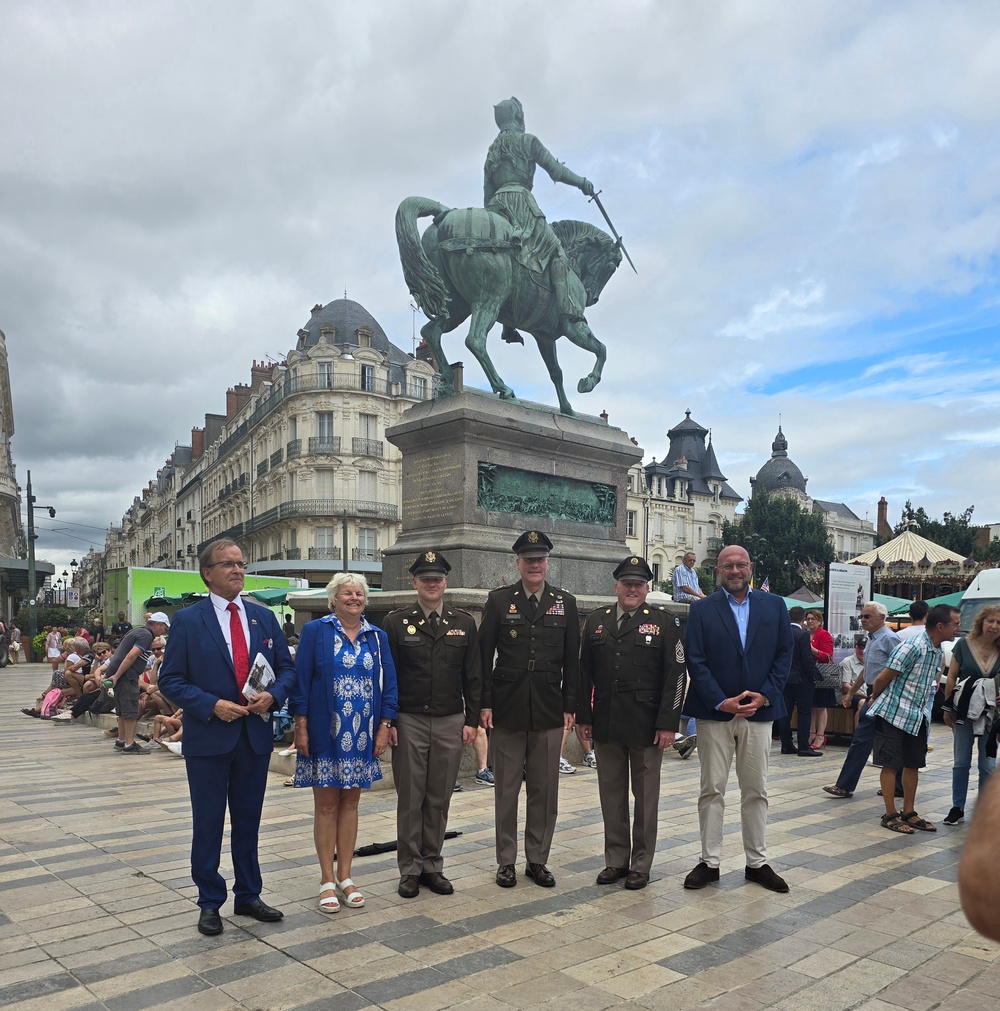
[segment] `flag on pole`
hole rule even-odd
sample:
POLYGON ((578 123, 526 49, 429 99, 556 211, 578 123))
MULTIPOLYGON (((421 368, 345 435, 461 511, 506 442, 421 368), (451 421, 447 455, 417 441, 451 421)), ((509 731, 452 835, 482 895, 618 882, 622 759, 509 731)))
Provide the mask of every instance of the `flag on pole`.
POLYGON ((759 590, 762 592, 770 593, 769 584, 769 577, 765 577, 764 581, 760 585, 759 590))

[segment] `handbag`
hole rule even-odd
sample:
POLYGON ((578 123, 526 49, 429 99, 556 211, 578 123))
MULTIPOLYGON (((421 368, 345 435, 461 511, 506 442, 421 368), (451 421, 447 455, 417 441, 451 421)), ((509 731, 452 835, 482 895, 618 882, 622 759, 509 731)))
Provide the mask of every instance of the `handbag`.
POLYGON ((816 689, 839 689, 844 681, 844 672, 839 664, 827 662, 829 663, 818 663, 817 667, 823 678, 816 685, 816 689))

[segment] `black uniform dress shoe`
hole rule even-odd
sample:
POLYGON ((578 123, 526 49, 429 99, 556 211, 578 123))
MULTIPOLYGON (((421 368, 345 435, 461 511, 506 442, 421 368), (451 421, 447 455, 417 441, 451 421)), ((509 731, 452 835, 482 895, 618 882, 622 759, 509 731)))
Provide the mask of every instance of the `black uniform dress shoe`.
POLYGON ((645 888, 649 880, 649 874, 636 871, 630 871, 626 879, 624 887, 629 890, 639 890, 645 888))
POLYGON ((199 915, 198 924, 198 929, 203 935, 212 936, 221 934, 223 930, 223 923, 217 908, 202 908, 199 915))
POLYGON ((797 750, 793 748, 786 748, 782 747, 780 753, 783 755, 794 755, 798 754, 797 750))
POLYGON ((403 875, 400 880, 397 891, 400 896, 406 898, 418 897, 420 878, 416 875, 403 875))
POLYGON ((264 903, 258 896, 250 902, 234 903, 234 915, 249 916, 263 922, 275 922, 283 919, 283 913, 279 910, 264 903))
POLYGON ((543 887, 553 887, 555 884, 555 878, 544 864, 532 863, 527 863, 525 872, 528 877, 535 881, 535 883, 543 887))
POLYGON ((706 887, 710 883, 719 881, 719 869, 709 867, 705 862, 700 862, 696 866, 686 877, 684 883, 684 889, 695 890, 706 887))
POLYGON ((507 888, 514 887, 517 882, 515 869, 514 865, 500 865, 496 874, 496 882, 498 886, 507 888))
POLYGON ((612 884, 624 877, 628 876, 628 868, 618 868, 609 866, 604 868, 599 874, 596 879, 596 884, 601 885, 607 885, 612 884))
POLYGON ((810 747, 805 749, 800 750, 796 753, 800 757, 823 757, 823 752, 810 747))
POLYGON ((786 882, 770 868, 767 863, 757 868, 745 867, 745 879, 757 883, 770 890, 781 893, 787 893, 789 888, 786 882))
POLYGON ((442 895, 449 895, 454 892, 454 888, 451 882, 440 872, 423 872, 419 878, 419 883, 428 886, 434 893, 442 895))

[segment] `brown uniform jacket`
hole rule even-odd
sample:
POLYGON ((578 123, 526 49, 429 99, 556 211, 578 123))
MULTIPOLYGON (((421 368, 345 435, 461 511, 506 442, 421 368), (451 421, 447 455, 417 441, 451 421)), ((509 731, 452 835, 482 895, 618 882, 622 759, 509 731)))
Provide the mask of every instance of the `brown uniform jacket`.
POLYGON ((398 690, 398 712, 442 717, 465 712, 465 726, 478 726, 482 688, 482 671, 476 624, 471 615, 443 604, 437 632, 433 635, 419 603, 390 612, 383 623, 396 669, 398 690))
POLYGON ((645 604, 636 609, 619 632, 616 607, 601 608, 588 615, 582 634, 580 697, 577 712, 577 722, 592 725, 595 741, 645 747, 652 746, 656 729, 677 731, 684 696, 685 666, 683 635, 679 619, 657 607, 645 604))
POLYGON ((491 591, 487 600, 479 632, 484 678, 482 709, 493 709, 493 725, 513 730, 532 731, 552 729, 563 725, 563 713, 575 712, 579 674, 579 620, 575 596, 545 583, 540 591, 537 612, 533 621, 522 584, 518 583, 491 591))

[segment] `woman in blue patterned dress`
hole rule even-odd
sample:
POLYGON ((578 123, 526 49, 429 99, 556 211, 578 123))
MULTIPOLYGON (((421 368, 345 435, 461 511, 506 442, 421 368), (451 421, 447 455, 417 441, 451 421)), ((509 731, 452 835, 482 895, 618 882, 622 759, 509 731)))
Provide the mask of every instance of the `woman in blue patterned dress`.
POLYGON ((385 633, 363 618, 369 589, 363 575, 341 572, 325 587, 333 614, 305 624, 296 653, 297 684, 290 697, 289 708, 295 719, 296 769, 293 786, 314 788, 314 836, 321 869, 320 910, 329 913, 338 912, 342 900, 348 907, 364 906, 364 896, 351 879, 351 863, 358 832, 358 808, 361 792, 382 777, 379 759, 387 747, 391 722, 397 715, 396 673, 385 633))

